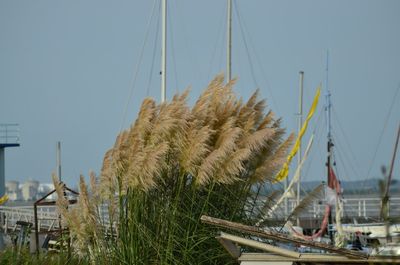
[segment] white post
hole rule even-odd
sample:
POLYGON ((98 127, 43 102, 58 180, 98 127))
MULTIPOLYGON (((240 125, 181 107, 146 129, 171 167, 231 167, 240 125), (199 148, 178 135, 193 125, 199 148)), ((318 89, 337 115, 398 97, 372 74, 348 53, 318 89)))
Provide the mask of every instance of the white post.
MULTIPOLYGON (((303 90, 304 72, 300 70, 299 75, 300 73, 299 88, 299 104, 298 123, 298 133, 299 135, 301 130, 303 119, 302 121, 303 103, 303 90)), ((297 184, 297 205, 301 204, 300 203, 300 192, 301 172, 301 167, 299 170, 299 178, 297 184)), ((300 143, 297 159, 298 165, 299 166, 301 162, 302 157, 301 148, 301 141, 300 143)), ((298 217, 297 220, 297 226, 300 226, 300 221, 298 217)))
POLYGON ((227 0, 227 74, 226 72, 227 77, 227 81, 228 83, 231 79, 231 58, 232 38, 232 0, 227 0))
POLYGON ((167 36, 166 38, 167 30, 167 0, 162 0, 162 49, 161 70, 161 102, 164 102, 166 99, 166 66, 167 62, 166 58, 167 42, 167 36))
POLYGON ((1 147, 0 148, 0 197, 4 195, 5 195, 5 148, 1 147))
POLYGON ((362 216, 366 217, 367 216, 366 213, 366 201, 364 198, 363 203, 363 209, 364 215, 362 216))
POLYGON ((61 143, 59 140, 57 143, 57 155, 56 159, 57 167, 57 176, 60 183, 61 181, 61 143))
POLYGON ((317 213, 317 206, 315 200, 313 203, 313 217, 316 218, 317 216, 316 211, 317 213))

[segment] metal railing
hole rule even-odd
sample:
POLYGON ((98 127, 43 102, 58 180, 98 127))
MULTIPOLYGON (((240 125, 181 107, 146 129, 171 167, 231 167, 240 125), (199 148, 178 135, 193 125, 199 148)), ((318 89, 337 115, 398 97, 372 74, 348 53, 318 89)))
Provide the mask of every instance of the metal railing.
POLYGON ((20 138, 19 133, 19 124, 4 123, 0 123, 0 144, 14 144, 19 143, 20 138))
MULTIPOLYGON (((370 196, 368 197, 364 197, 346 198, 343 204, 344 210, 341 217, 350 218, 364 218, 372 221, 380 219, 381 199, 379 196, 370 196)), ((5 206, 0 206, 0 230, 7 232, 15 230, 17 228, 16 221, 25 221, 34 224, 34 214, 32 206, 17 206, 13 207, 5 206)), ((59 214, 56 206, 42 206, 38 208, 38 227, 39 231, 46 231, 59 228, 59 214)), ((321 219, 325 211, 325 202, 321 200, 321 203, 315 201, 300 217, 302 218, 321 219)), ((110 220, 108 214, 107 205, 100 205, 98 215, 105 230, 110 228, 110 220)), ((400 217, 400 196, 390 198, 390 216, 395 217, 400 217)), ((274 215, 280 218, 285 217, 283 207, 279 207, 274 215)), ((296 207, 296 199, 289 199, 289 213, 296 207)), ((114 219, 112 229, 116 229, 115 221, 114 219)), ((70 205, 71 209, 77 206, 75 205, 70 205)))
MULTIPOLYGON (((12 232, 18 229, 17 222, 22 221, 30 223, 33 225, 33 229, 36 229, 35 225, 34 216, 34 211, 33 206, 0 206, 0 231, 3 231, 5 233, 12 232)), ((43 232, 59 229, 60 221, 60 214, 57 209, 57 206, 41 206, 37 208, 38 226, 38 231, 43 232)), ((101 205, 99 211, 99 217, 101 218, 101 222, 104 227, 105 231, 110 230, 110 221, 108 215, 107 209, 107 205, 101 205)), ((68 209, 73 209, 77 205, 70 205, 68 209)), ((117 227, 116 226, 114 221, 114 223, 113 228, 117 227)))
MULTIPOLYGON (((360 197, 354 198, 345 198, 343 201, 343 208, 342 217, 355 218, 378 219, 380 218, 381 206, 381 200, 382 200, 379 196, 371 197, 360 197)), ((300 217, 313 218, 319 218, 323 216, 325 211, 325 202, 321 201, 319 202, 315 201, 300 217)), ((389 215, 395 217, 400 217, 400 197, 391 197, 389 203, 389 215)), ((296 199, 289 199, 289 213, 296 207, 296 199)), ((334 207, 332 210, 335 211, 334 207)))
MULTIPOLYGON (((17 222, 20 221, 28 222, 34 225, 34 212, 32 206, 18 206, 16 207, 0 206, 0 229, 6 233, 10 231, 15 231, 17 228, 17 222)), ((59 215, 57 211, 55 206, 39 207, 38 210, 38 225, 39 231, 49 231, 53 229, 58 229, 59 225, 59 215)))

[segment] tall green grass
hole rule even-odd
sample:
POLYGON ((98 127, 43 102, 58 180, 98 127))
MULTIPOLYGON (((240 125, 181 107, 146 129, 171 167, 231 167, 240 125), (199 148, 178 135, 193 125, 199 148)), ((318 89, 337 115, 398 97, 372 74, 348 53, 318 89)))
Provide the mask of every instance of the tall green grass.
POLYGON ((76 256, 69 256, 67 252, 55 253, 41 253, 38 255, 29 253, 29 249, 21 249, 19 252, 12 248, 7 248, 7 249, 0 251, 0 265, 88 265, 90 264, 88 260, 84 258, 80 258, 76 256))

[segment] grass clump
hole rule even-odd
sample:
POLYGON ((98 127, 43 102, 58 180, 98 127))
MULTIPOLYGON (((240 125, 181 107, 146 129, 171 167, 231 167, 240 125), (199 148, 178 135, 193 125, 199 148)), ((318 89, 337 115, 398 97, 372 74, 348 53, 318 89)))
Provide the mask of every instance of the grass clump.
POLYGON ((28 248, 24 248, 18 251, 12 248, 7 248, 7 249, 0 251, 0 265, 69 265, 86 265, 90 264, 87 259, 83 258, 79 258, 76 256, 69 256, 66 252, 56 253, 41 253, 38 255, 30 253, 28 248))
POLYGON ((211 227, 200 223, 200 216, 204 214, 247 224, 254 224, 261 213, 256 203, 258 192, 265 183, 271 181, 285 158, 286 152, 294 136, 283 139, 284 131, 271 111, 265 112, 266 105, 264 100, 259 100, 256 91, 247 102, 237 99, 232 89, 234 81, 224 84, 224 77, 220 74, 212 81, 192 107, 187 104, 188 91, 176 96, 169 102, 158 104, 150 97, 144 100, 137 118, 132 126, 118 135, 114 147, 106 153, 101 174, 97 180, 93 175, 89 192, 83 178, 81 178, 79 204, 75 209, 68 209, 61 198, 59 205, 70 229, 73 249, 81 256, 88 256, 92 263, 107 258, 111 263, 126 264, 230 264, 235 263, 214 238, 216 231, 211 227))

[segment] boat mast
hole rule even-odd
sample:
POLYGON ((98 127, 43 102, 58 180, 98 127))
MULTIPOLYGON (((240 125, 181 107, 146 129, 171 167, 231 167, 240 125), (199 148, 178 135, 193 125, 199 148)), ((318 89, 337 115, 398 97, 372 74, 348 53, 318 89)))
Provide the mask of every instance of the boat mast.
MULTIPOLYGON (((327 164, 326 162, 327 170, 327 182, 329 186, 329 184, 331 167, 331 163, 332 147, 334 146, 332 142, 331 131, 331 95, 330 90, 328 84, 329 84, 328 75, 329 55, 329 51, 327 51, 326 64, 326 104, 325 108, 327 123, 327 164)), ((333 233, 332 229, 329 229, 332 223, 332 215, 330 210, 329 215, 328 224, 328 228, 331 244, 334 245, 334 242, 333 233)))
POLYGON ((399 124, 397 135, 396 141, 393 153, 390 167, 389 172, 389 173, 386 186, 384 197, 390 198, 389 197, 389 191, 392 178, 393 169, 396 156, 398 146, 399 142, 400 134, 400 126, 399 124))
MULTIPOLYGON (((303 112, 303 89, 304 73, 305 72, 301 71, 299 73, 300 77, 299 82, 299 104, 298 123, 298 133, 300 136, 300 132, 302 127, 303 120, 302 118, 303 112)), ((297 183, 297 205, 301 204, 300 203, 300 192, 301 172, 301 168, 299 168, 299 177, 297 183)), ((298 168, 301 163, 302 156, 301 149, 301 141, 300 144, 298 152, 298 168)), ((300 226, 300 220, 301 219, 297 218, 297 226, 300 226)))
POLYGON ((167 62, 166 58, 167 40, 166 34, 167 28, 167 0, 162 0, 162 41, 161 45, 162 49, 161 68, 161 102, 164 102, 166 99, 166 66, 167 62))
POLYGON ((61 182, 61 143, 59 140, 57 143, 56 154, 57 152, 56 157, 57 173, 58 181, 61 182))
POLYGON ((385 223, 386 237, 387 242, 392 242, 391 237, 389 231, 389 201, 389 196, 390 186, 392 178, 393 169, 397 151, 400 135, 400 126, 399 124, 398 128, 395 146, 394 149, 390 166, 389 173, 387 177, 387 181, 384 194, 382 198, 381 217, 385 223))
POLYGON ((227 77, 227 81, 228 83, 231 79, 231 58, 232 38, 232 0, 227 0, 227 68, 226 73, 227 77))

